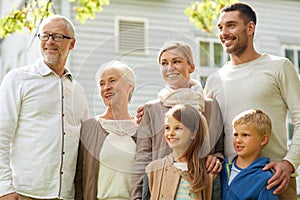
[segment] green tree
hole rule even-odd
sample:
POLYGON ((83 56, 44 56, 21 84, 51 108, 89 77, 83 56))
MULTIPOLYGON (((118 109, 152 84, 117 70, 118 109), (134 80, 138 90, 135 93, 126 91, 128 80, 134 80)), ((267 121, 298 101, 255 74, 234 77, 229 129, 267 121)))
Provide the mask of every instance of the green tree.
POLYGON ((220 9, 221 9, 227 5, 236 2, 238 2, 238 0, 203 0, 202 2, 196 1, 191 3, 191 5, 185 9, 184 13, 188 16, 190 21, 194 26, 196 28, 206 32, 210 34, 213 31, 214 27, 214 20, 218 17, 220 13, 220 9))
MULTIPOLYGON (((45 17, 49 16, 53 14, 53 7, 52 0, 25 0, 19 8, 13 8, 12 11, 2 18, 0 20, 0 38, 4 38, 13 33, 17 32, 21 32, 27 28, 31 34, 45 17)), ((102 12, 104 4, 109 6, 110 0, 68 0, 74 4, 73 10, 77 13, 75 19, 79 21, 84 24, 87 19, 94 19, 96 14, 102 12)))

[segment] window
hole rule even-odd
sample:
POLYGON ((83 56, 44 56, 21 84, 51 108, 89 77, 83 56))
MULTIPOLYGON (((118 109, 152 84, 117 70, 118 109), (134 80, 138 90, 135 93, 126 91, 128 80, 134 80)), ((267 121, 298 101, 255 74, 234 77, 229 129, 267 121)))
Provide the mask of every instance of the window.
POLYGON ((284 47, 283 45, 283 55, 289 59, 294 65, 298 73, 300 73, 300 46, 285 45, 284 47))
POLYGON ((216 39, 201 38, 199 39, 200 53, 200 66, 203 67, 215 67, 219 68, 222 66, 223 66, 227 59, 226 53, 224 51, 222 46, 218 40, 216 39))
POLYGON ((218 39, 214 38, 199 38, 198 37, 197 42, 199 45, 199 50, 198 48, 199 56, 199 63, 200 71, 201 71, 199 79, 202 84, 203 88, 204 87, 208 76, 218 70, 218 68, 222 67, 228 59, 228 55, 224 52, 223 48, 218 39))
POLYGON ((116 17, 116 26, 115 35, 117 36, 116 39, 116 52, 126 53, 133 54, 147 54, 148 52, 146 46, 147 48, 147 29, 146 29, 148 22, 144 19, 137 18, 121 17, 116 17))

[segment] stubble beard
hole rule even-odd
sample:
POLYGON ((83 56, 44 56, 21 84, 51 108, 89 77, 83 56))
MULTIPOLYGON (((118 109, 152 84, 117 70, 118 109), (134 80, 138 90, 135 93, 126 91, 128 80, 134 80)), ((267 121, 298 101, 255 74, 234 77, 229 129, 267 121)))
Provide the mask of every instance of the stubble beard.
POLYGON ((45 62, 50 64, 54 66, 57 64, 58 64, 59 56, 58 55, 50 56, 44 53, 43 54, 44 60, 45 62))
MULTIPOLYGON (((246 50, 248 46, 248 39, 246 36, 245 39, 239 43, 238 42, 234 48, 230 50, 231 49, 226 49, 226 53, 230 54, 234 56, 239 56, 243 54, 246 50)), ((243 34, 246 35, 246 31, 245 30, 243 34)))
POLYGON ((226 53, 236 56, 240 56, 241 55, 246 51, 247 47, 247 45, 237 45, 234 49, 230 50, 226 50, 226 53))

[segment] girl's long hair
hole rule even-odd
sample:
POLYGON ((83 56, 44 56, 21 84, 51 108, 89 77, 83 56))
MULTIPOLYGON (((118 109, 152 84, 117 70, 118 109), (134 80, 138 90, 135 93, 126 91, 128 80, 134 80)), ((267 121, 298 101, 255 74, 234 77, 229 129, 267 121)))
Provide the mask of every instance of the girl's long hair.
MULTIPOLYGON (((187 149, 179 158, 186 160, 188 168, 188 173, 191 179, 190 185, 192 193, 196 193, 206 188, 210 185, 210 179, 207 172, 205 162, 206 164, 206 155, 204 156, 202 155, 203 147, 208 148, 210 147, 207 145, 208 139, 207 141, 208 133, 208 126, 205 117, 195 108, 189 105, 177 105, 172 108, 168 114, 172 116, 179 121, 185 126, 191 130, 191 132, 195 134, 195 136, 191 144, 187 149)), ((204 151, 209 152, 205 148, 204 151)))

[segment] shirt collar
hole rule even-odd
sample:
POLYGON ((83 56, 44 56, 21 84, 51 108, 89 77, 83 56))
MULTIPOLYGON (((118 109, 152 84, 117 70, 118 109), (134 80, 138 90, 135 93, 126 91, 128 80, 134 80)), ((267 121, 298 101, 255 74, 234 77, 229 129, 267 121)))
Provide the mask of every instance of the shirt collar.
POLYGON ((65 68, 64 75, 65 76, 67 76, 72 82, 73 80, 73 76, 69 69, 65 68))
MULTIPOLYGON (((52 73, 55 74, 55 72, 49 68, 41 58, 37 61, 38 70, 39 72, 42 76, 46 76, 52 73)), ((73 76, 70 71, 69 69, 65 68, 64 76, 67 76, 72 82, 73 80, 73 76)))

